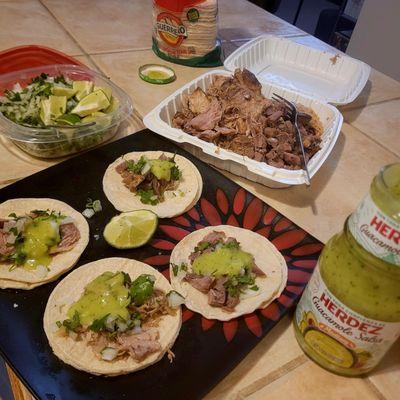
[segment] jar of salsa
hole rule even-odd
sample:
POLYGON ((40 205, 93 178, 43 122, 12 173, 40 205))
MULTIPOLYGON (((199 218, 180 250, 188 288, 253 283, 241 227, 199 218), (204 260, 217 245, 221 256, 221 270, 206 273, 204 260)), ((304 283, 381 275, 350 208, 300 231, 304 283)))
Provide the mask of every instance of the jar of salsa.
POLYGON ((344 230, 330 239, 321 254, 318 264, 308 285, 297 307, 294 322, 296 337, 304 352, 312 359, 326 369, 339 374, 353 376, 367 373, 373 369, 400 335, 400 163, 385 166, 374 179, 369 192, 357 209, 345 222, 344 230))

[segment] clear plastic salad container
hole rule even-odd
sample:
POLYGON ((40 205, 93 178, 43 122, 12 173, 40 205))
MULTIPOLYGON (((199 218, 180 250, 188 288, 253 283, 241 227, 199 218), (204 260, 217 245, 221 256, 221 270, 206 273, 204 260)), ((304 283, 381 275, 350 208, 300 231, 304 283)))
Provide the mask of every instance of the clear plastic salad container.
POLYGON ((32 79, 44 73, 53 76, 63 75, 71 80, 92 80, 95 86, 106 86, 112 90, 112 94, 119 102, 118 108, 103 117, 96 118, 89 126, 43 127, 29 127, 15 123, 0 112, 0 133, 6 137, 23 150, 33 156, 43 158, 55 158, 73 154, 100 144, 112 138, 116 133, 120 124, 132 113, 133 107, 129 96, 120 88, 114 84, 105 76, 82 66, 74 65, 47 65, 18 71, 0 75, 0 96, 7 90, 12 90, 17 82, 23 88, 30 84, 32 79))

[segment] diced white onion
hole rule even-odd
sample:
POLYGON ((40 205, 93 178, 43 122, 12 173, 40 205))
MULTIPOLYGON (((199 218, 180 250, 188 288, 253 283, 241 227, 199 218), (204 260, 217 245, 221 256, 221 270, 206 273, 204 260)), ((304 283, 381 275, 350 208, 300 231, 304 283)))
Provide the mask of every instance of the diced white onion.
POLYGON ((100 200, 97 200, 93 201, 93 209, 95 212, 99 212, 102 211, 102 208, 100 200))
POLYGON ((93 209, 86 208, 82 213, 82 215, 89 219, 94 216, 95 212, 93 209))
POLYGON ((15 237, 14 233, 10 232, 9 235, 8 235, 6 240, 7 244, 14 244, 16 239, 16 235, 15 237))
POLYGON ((69 330, 68 333, 69 337, 70 337, 74 340, 76 340, 78 338, 78 334, 75 332, 71 330, 69 330))
POLYGON ((182 295, 177 292, 173 290, 174 291, 170 291, 167 295, 168 302, 170 307, 173 308, 177 308, 181 306, 181 305, 185 303, 185 299, 182 295))
POLYGON ((68 216, 64 218, 60 221, 60 225, 64 225, 66 224, 73 223, 74 221, 74 219, 72 217, 68 216))
POLYGON ((134 334, 140 334, 142 332, 142 328, 139 326, 135 326, 132 331, 133 331, 134 334))
POLYGON ((151 168, 151 164, 149 162, 145 162, 147 163, 142 167, 141 174, 144 175, 148 172, 149 172, 151 168))
POLYGON ((123 332, 124 332, 128 329, 128 325, 124 322, 120 321, 117 321, 117 323, 118 331, 123 332))
POLYGON ((102 359, 106 361, 111 361, 115 359, 117 357, 118 351, 117 349, 109 347, 105 347, 101 352, 102 359))

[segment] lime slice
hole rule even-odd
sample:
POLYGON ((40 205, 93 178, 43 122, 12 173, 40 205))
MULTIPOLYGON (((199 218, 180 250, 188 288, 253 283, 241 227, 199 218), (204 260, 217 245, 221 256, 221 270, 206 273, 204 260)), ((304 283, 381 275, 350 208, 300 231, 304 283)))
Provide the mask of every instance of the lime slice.
POLYGON ((56 119, 65 113, 67 100, 66 96, 58 96, 50 95, 48 99, 41 100, 40 107, 40 117, 45 125, 49 125, 52 119, 56 119))
POLYGON ((74 114, 65 114, 56 119, 57 123, 68 125, 73 125, 77 124, 81 122, 81 118, 78 115, 74 114))
POLYGON ((93 112, 95 113, 89 115, 85 117, 81 120, 82 123, 95 122, 102 126, 107 126, 111 124, 111 121, 112 117, 108 115, 103 112, 93 112))
POLYGON ((50 100, 48 99, 42 99, 40 103, 40 114, 39 112, 40 118, 44 124, 45 125, 47 125, 51 124, 51 119, 50 104, 50 100))
POLYGON ((124 213, 112 218, 105 228, 103 234, 106 241, 113 247, 121 249, 128 249, 140 247, 147 243, 153 235, 157 227, 158 221, 157 215, 151 211, 147 210, 137 210, 132 212, 124 213))
POLYGON ((74 89, 76 93, 75 98, 79 101, 89 94, 93 91, 93 82, 91 81, 74 81, 73 84, 73 91, 74 89))
POLYGON ((171 82, 175 80, 176 76, 174 70, 168 67, 163 65, 153 64, 147 64, 139 67, 139 75, 141 79, 147 82, 155 84, 166 84, 171 82))
POLYGON ((54 85, 52 88, 52 94, 58 96, 66 96, 67 98, 68 99, 74 96, 76 92, 77 91, 72 88, 68 88, 68 87, 54 85))
POLYGON ((81 100, 79 102, 70 112, 78 115, 82 117, 89 115, 101 110, 109 107, 110 103, 105 93, 101 90, 98 90, 91 93, 85 97, 81 100))
POLYGON ((102 90, 105 94, 109 100, 111 100, 112 94, 112 89, 110 87, 106 86, 94 86, 94 87, 93 91, 100 90, 102 90))
POLYGON ((119 99, 114 96, 113 95, 110 101, 110 106, 106 109, 103 111, 106 113, 111 113, 118 109, 120 104, 119 99))

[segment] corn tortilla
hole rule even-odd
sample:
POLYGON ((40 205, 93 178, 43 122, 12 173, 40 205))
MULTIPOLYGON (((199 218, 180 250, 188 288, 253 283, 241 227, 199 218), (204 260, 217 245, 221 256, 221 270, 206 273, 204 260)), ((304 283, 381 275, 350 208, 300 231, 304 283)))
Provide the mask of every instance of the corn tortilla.
POLYGON ((215 319, 223 321, 227 321, 242 315, 250 313, 259 308, 264 308, 280 295, 286 286, 287 278, 287 265, 282 255, 268 239, 252 231, 241 228, 225 225, 207 227, 193 232, 187 236, 177 244, 172 252, 170 262, 170 268, 171 284, 175 290, 185 297, 185 303, 186 307, 202 315, 208 319, 215 319), (188 265, 188 269, 190 272, 190 265, 189 256, 193 251, 195 247, 206 235, 213 231, 225 232, 226 237, 233 237, 237 239, 240 244, 241 249, 250 253, 254 256, 256 265, 266 274, 266 277, 256 277, 256 284, 259 288, 257 294, 251 297, 241 299, 233 312, 228 312, 218 307, 213 307, 208 304, 208 296, 196 289, 187 282, 182 280, 183 276, 179 274, 175 277, 172 268, 172 264, 180 265, 184 263, 188 265))
POLYGON ((78 212, 67 204, 58 200, 47 198, 20 198, 6 201, 0 205, 0 218, 8 218, 9 214, 24 215, 35 209, 55 211, 72 218, 80 233, 80 238, 73 248, 68 251, 56 254, 52 256, 52 260, 48 267, 49 269, 48 273, 44 276, 36 270, 28 270, 22 267, 17 267, 10 271, 12 263, 6 262, 0 262, 0 288, 11 288, 30 289, 56 279, 63 273, 72 268, 78 260, 89 242, 89 227, 85 218, 78 212))
POLYGON ((103 375, 112 376, 125 374, 142 369, 159 361, 172 346, 177 338, 181 325, 181 311, 179 307, 175 315, 165 315, 160 318, 158 328, 160 337, 159 342, 161 346, 161 351, 148 355, 145 359, 139 362, 130 357, 109 362, 97 358, 91 346, 84 340, 76 341, 69 337, 60 336, 56 332, 56 321, 61 321, 67 318, 66 314, 71 304, 78 300, 83 293, 85 286, 106 271, 116 272, 123 271, 129 274, 132 280, 136 279, 140 274, 151 274, 156 278, 155 287, 167 293, 172 289, 170 284, 166 278, 156 270, 148 265, 135 260, 115 257, 98 260, 79 267, 72 272, 59 283, 50 295, 44 314, 44 329, 54 354, 64 362, 78 369, 97 375, 103 375))
POLYGON ((203 184, 201 176, 194 164, 187 159, 179 155, 175 155, 175 161, 177 165, 182 172, 182 176, 177 187, 173 192, 169 190, 164 193, 165 200, 155 205, 145 204, 140 201, 140 197, 124 186, 121 175, 116 171, 116 167, 125 160, 133 160, 137 162, 143 154, 149 159, 158 159, 162 153, 171 158, 173 153, 158 151, 148 151, 146 152, 130 152, 120 157, 107 167, 103 180, 103 189, 105 194, 108 199, 118 211, 127 212, 142 209, 150 210, 157 214, 160 218, 170 218, 182 214, 194 206, 201 195, 203 184))

